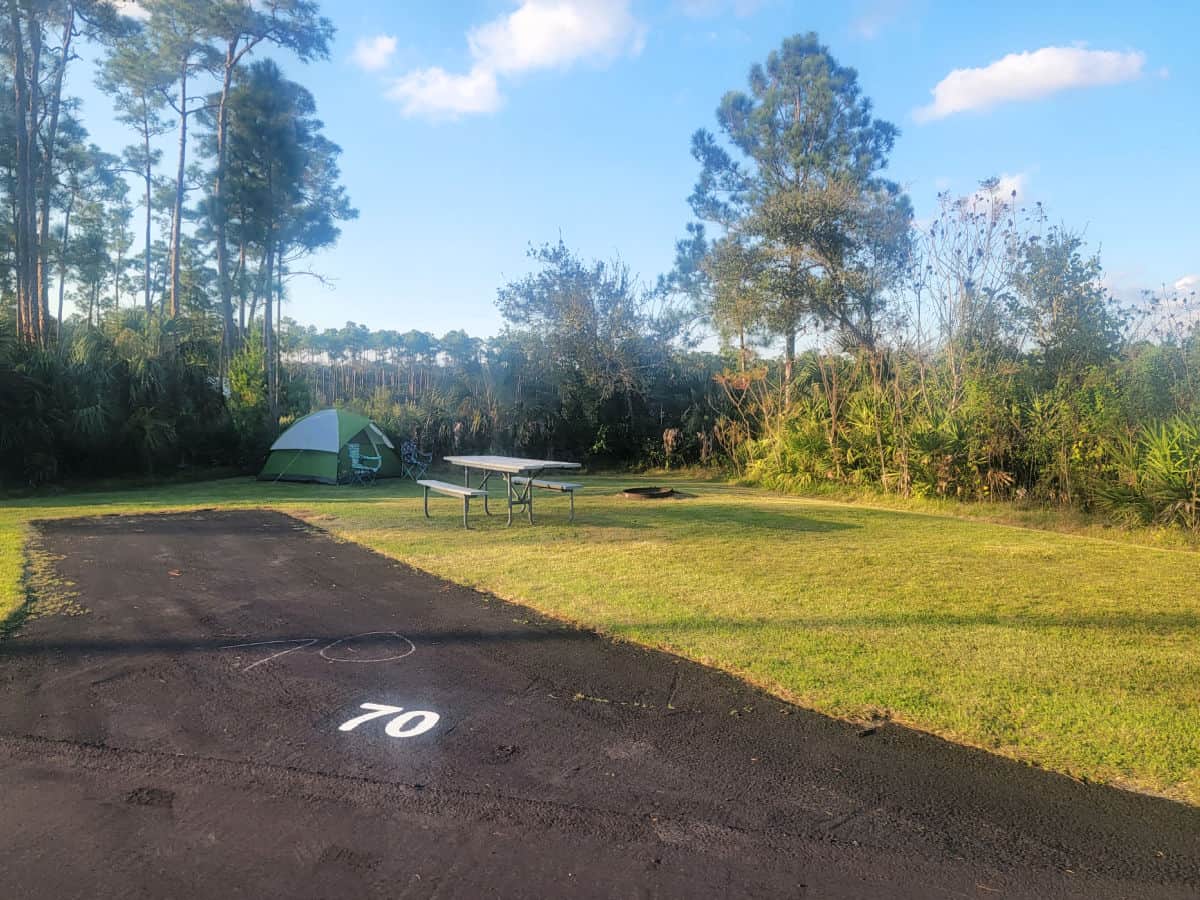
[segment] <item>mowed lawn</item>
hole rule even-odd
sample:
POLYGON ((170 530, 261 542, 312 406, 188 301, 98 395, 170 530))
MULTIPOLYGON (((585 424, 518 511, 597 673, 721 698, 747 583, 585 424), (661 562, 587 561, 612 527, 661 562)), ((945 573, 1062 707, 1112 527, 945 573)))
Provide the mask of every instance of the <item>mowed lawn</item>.
POLYGON ((422 518, 418 488, 397 482, 364 488, 272 484, 236 479, 148 490, 9 501, 0 506, 0 617, 23 602, 22 553, 30 519, 205 507, 269 507, 296 515, 339 536, 446 577, 625 639, 652 645, 732 671, 797 703, 836 716, 863 719, 882 717, 1073 775, 1200 804, 1200 554, 959 519, 808 500, 702 482, 674 482, 692 499, 654 502, 624 500, 616 490, 636 478, 589 478, 573 527, 566 523, 566 499, 540 494, 538 527, 473 514, 473 531, 462 530, 457 500, 431 499, 434 520, 422 518))

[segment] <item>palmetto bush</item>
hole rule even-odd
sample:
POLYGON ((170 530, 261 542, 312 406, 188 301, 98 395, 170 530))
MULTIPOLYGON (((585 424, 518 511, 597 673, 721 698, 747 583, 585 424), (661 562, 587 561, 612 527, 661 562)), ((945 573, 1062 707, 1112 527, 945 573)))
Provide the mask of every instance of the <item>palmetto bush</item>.
POLYGON ((782 393, 769 390, 747 420, 751 429, 738 448, 746 462, 743 474, 749 481, 774 489, 805 492, 835 485, 870 488, 916 496, 980 500, 1015 498, 1038 503, 1090 507, 1125 525, 1170 525, 1200 531, 1200 411, 1185 410, 1161 423, 1143 424, 1127 415, 1126 395, 1131 386, 1096 368, 1079 381, 1066 380, 1038 390, 1032 366, 993 367, 968 380, 955 403, 935 365, 927 369, 922 383, 894 354, 875 365, 845 356, 831 361, 808 359, 799 370, 790 406, 770 399, 782 393))
POLYGON ((48 349, 0 343, 0 484, 10 486, 34 485, 64 477, 169 471, 182 464, 207 465, 233 462, 237 442, 217 377, 216 343, 188 333, 185 325, 163 327, 147 321, 142 313, 126 311, 106 317, 100 328, 67 324, 60 346, 48 349))
POLYGON ((748 445, 746 475, 749 480, 773 489, 801 491, 835 479, 835 463, 830 448, 826 418, 821 412, 819 401, 805 398, 785 421, 770 433, 748 445))
POLYGON ((1177 417, 1164 423, 1146 427, 1134 437, 1114 443, 1109 449, 1115 475, 1112 479, 1098 479, 1091 490, 1095 506, 1114 518, 1129 524, 1175 525, 1200 531, 1200 419, 1177 417))
POLYGON ((914 424, 912 439, 914 451, 912 480, 917 495, 957 497, 967 499, 976 497, 981 487, 981 471, 985 462, 978 440, 980 435, 971 422, 964 417, 936 410, 931 414, 923 417, 914 424))

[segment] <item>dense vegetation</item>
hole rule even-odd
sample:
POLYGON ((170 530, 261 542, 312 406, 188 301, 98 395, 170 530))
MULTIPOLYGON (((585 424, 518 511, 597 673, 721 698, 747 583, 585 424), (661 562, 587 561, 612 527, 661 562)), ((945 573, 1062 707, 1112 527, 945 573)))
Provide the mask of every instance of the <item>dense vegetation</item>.
POLYGON ((1107 293, 1100 264, 1079 234, 987 180, 969 197, 942 196, 935 221, 918 227, 905 191, 884 175, 899 130, 876 116, 853 71, 840 65, 812 34, 790 38, 719 104, 716 133, 697 131, 691 146, 700 171, 690 202, 697 219, 677 246, 677 266, 648 288, 620 263, 585 261, 560 243, 532 249, 533 274, 499 289, 497 301, 508 327, 496 338, 371 330, 355 323, 321 333, 283 316, 289 285, 307 276, 306 256, 337 241, 340 222, 357 215, 340 184, 337 145, 324 134, 311 93, 283 75, 270 54, 317 60, 328 54, 333 29, 311 0, 146 0, 146 18, 130 19, 105 0, 35 0, 10 5, 0 36, 0 196, 6 216, 0 232, 0 484, 15 486, 85 476, 228 464, 253 468, 280 427, 309 408, 351 405, 433 450, 491 448, 620 464, 724 466, 766 486, 803 491, 842 487, 966 499, 1019 498, 1096 509, 1120 521, 1200 527, 1200 341, 1194 299, 1163 294, 1125 309, 1107 293), (101 149, 92 143, 62 85, 82 43, 100 52, 96 78, 130 132, 129 147, 101 149), (719 354, 701 350, 708 335, 720 342, 719 354))
POLYGON ((644 289, 621 262, 584 262, 560 243, 530 250, 536 273, 502 288, 497 302, 510 328, 486 342, 456 330, 439 338, 424 332, 373 331, 352 322, 340 330, 290 329, 284 332, 289 376, 317 406, 348 405, 362 409, 395 433, 415 436, 434 450, 512 448, 531 454, 557 454, 605 463, 671 465, 676 461, 707 462, 714 460, 713 433, 724 398, 714 378, 724 367, 720 356, 679 347, 685 323, 664 304, 664 291, 644 289))

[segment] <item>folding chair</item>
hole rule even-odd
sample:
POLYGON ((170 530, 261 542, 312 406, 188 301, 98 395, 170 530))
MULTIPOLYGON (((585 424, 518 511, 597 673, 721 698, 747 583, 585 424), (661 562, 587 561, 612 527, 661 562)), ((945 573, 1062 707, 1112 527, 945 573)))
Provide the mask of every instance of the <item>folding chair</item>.
POLYGON ((432 453, 420 451, 415 441, 404 441, 401 446, 401 459, 404 478, 408 477, 415 481, 423 477, 432 460, 432 453))
POLYGON ((378 454, 374 455, 363 455, 361 446, 356 443, 348 443, 347 450, 350 461, 352 483, 366 486, 373 483, 382 463, 382 456, 378 454))

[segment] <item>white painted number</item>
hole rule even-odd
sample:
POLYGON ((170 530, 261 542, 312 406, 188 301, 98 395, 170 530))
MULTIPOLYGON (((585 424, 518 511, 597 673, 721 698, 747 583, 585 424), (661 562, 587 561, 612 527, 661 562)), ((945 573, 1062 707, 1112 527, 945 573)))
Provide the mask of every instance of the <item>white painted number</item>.
POLYGON ((356 717, 339 726, 339 731, 350 731, 367 721, 389 715, 397 715, 403 712, 404 708, 372 703, 363 703, 360 708, 372 711, 356 717))
POLYGON ((413 711, 403 714, 390 721, 385 728, 385 733, 394 738, 413 737, 428 732, 436 725, 440 718, 437 713, 429 711, 413 711), (415 726, 408 726, 415 719, 419 720, 415 726))
POLYGON ((360 708, 371 711, 351 719, 339 726, 339 730, 345 732, 352 731, 358 726, 373 719, 389 716, 395 716, 385 727, 385 732, 388 736, 398 738, 413 737, 428 732, 436 725, 440 718, 439 714, 431 711, 417 710, 406 712, 400 707, 367 702, 362 704, 360 708), (415 720, 419 720, 416 725, 410 725, 415 720))

